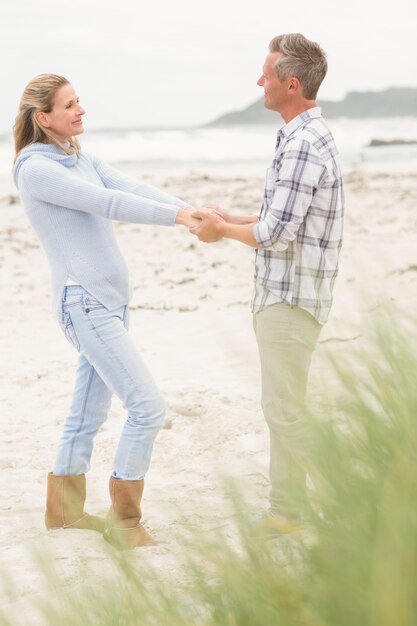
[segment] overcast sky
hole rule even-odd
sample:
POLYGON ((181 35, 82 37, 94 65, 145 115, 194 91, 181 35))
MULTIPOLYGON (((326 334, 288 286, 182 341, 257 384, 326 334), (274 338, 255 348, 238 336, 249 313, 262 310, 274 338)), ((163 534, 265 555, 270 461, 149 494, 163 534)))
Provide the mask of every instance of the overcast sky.
POLYGON ((104 127, 193 125, 206 122, 225 112, 243 108, 261 96, 261 90, 256 84, 267 50, 268 42, 274 35, 289 32, 300 32, 319 42, 328 54, 329 72, 319 94, 324 99, 340 99, 350 90, 377 90, 392 86, 417 86, 417 46, 416 42, 417 4, 416 0, 349 0, 343 3, 336 0, 293 0, 288 2, 273 0, 77 0, 0 0, 1 91, 0 108, 0 132, 10 131, 24 86, 36 74, 47 72, 63 74, 71 81, 87 111, 84 126, 93 128, 104 127))

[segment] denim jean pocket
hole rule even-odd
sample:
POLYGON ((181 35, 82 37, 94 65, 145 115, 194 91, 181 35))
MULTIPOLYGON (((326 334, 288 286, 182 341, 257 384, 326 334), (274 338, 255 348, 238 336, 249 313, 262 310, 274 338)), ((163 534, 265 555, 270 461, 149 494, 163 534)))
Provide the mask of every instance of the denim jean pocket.
POLYGON ((68 311, 64 311, 64 318, 62 324, 62 328, 66 338, 73 346, 78 351, 80 351, 80 345, 72 323, 71 317, 68 311))
POLYGON ((98 300, 91 295, 87 293, 83 298, 83 306, 84 312, 88 314, 90 311, 99 310, 107 310, 105 306, 98 300))

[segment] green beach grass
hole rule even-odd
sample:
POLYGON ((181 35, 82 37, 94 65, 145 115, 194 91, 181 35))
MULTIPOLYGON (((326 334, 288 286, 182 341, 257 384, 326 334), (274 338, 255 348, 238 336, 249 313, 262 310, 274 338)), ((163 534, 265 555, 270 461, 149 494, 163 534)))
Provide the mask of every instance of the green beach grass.
MULTIPOLYGON (((184 532, 179 540, 183 546, 183 566, 189 574, 187 583, 169 584, 160 577, 156 568, 150 567, 144 583, 143 568, 138 572, 131 554, 113 554, 115 573, 110 581, 87 585, 69 592, 60 583, 48 557, 38 558, 40 576, 44 577, 45 593, 33 602, 33 620, 18 622, 2 605, 0 623, 5 626, 38 623, 50 626, 318 626, 417 626, 417 325, 407 320, 399 326, 398 315, 387 315, 370 331, 369 348, 348 351, 341 362, 334 357, 331 365, 337 384, 337 397, 325 398, 308 419, 311 470, 314 484, 304 511, 305 527, 301 532, 272 539, 262 537, 252 515, 247 515, 242 492, 227 485, 227 492, 231 491, 236 515, 236 537, 232 540, 220 531, 209 535, 184 532)), ((20 589, 9 589, 8 595, 18 598, 20 589)), ((3 572, 3 585, 7 584, 7 572, 3 572)))

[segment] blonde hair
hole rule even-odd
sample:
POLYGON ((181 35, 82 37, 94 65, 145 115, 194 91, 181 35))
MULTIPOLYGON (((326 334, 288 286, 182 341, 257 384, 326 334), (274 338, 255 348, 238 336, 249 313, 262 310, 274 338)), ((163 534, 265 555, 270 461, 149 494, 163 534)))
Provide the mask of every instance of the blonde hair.
POLYGON ((35 142, 50 143, 54 144, 68 154, 79 154, 80 150, 80 145, 78 141, 75 137, 70 137, 69 142, 69 146, 64 144, 51 129, 42 127, 36 118, 36 113, 41 112, 48 113, 52 111, 54 97, 59 88, 70 83, 67 79, 62 76, 54 74, 41 74, 32 79, 25 88, 20 103, 18 112, 13 129, 15 148, 15 160, 23 148, 35 142))
POLYGON ((315 100, 317 95, 318 90, 327 72, 327 65, 326 54, 319 44, 309 40, 301 34, 297 33, 278 35, 272 39, 269 45, 269 52, 280 52, 284 55, 277 62, 274 69, 278 77, 281 81, 289 79, 292 75, 300 81, 304 97, 309 100, 315 100))

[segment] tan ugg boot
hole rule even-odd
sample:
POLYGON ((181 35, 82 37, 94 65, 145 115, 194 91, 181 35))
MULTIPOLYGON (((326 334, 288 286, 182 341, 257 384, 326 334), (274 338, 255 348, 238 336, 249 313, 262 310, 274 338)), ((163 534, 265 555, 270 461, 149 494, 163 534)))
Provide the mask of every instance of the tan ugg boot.
POLYGON ((136 547, 156 545, 156 542, 150 534, 140 522, 141 518, 141 511, 140 504, 142 497, 144 486, 144 480, 120 480, 110 476, 109 486, 111 505, 106 521, 106 526, 104 532, 104 538, 113 545, 121 549, 131 549, 136 547))
POLYGON ((46 501, 45 524, 48 530, 59 528, 69 528, 95 530, 99 532, 103 532, 105 523, 105 519, 94 516, 84 512, 84 505, 86 497, 86 483, 85 474, 79 475, 56 475, 51 472, 47 478, 47 496, 46 501))

